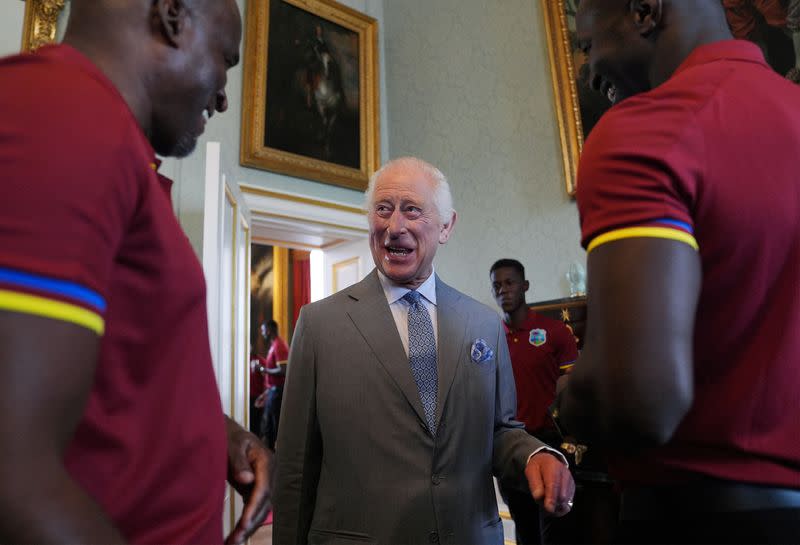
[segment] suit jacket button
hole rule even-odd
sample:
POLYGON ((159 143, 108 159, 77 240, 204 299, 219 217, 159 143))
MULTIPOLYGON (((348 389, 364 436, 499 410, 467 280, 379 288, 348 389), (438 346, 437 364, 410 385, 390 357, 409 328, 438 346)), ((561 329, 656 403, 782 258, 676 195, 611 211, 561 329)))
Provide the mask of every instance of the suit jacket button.
POLYGON ((433 485, 439 485, 441 481, 440 475, 434 474, 431 480, 433 485))
POLYGON ((429 542, 434 544, 439 543, 439 538, 438 533, 434 531, 435 532, 430 532, 429 536, 429 542))

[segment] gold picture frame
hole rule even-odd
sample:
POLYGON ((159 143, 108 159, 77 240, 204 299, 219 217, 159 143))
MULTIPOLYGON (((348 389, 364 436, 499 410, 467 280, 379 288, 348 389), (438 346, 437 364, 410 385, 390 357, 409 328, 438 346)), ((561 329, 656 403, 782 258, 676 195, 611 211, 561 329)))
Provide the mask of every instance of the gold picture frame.
POLYGON ((574 23, 576 0, 541 0, 548 46, 557 120, 558 124, 567 194, 574 197, 577 187, 577 174, 579 159, 585 138, 599 118, 611 105, 610 101, 588 88, 588 68, 585 57, 577 46, 574 23))
POLYGON ((240 161, 242 165, 363 191, 380 161, 377 20, 331 0, 249 0, 247 7, 245 39, 240 161))
POLYGON ((65 0, 26 0, 24 16, 22 44, 21 50, 24 52, 33 51, 44 45, 51 43, 55 41, 58 18, 65 5, 65 0))

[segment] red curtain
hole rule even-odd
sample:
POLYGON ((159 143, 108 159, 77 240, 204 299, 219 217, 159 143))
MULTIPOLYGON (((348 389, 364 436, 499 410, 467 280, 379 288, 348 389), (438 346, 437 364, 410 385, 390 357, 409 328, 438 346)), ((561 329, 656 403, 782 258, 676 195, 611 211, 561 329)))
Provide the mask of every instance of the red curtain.
POLYGON ((293 314, 292 325, 296 324, 301 307, 310 302, 310 254, 307 252, 292 251, 293 297, 293 314))

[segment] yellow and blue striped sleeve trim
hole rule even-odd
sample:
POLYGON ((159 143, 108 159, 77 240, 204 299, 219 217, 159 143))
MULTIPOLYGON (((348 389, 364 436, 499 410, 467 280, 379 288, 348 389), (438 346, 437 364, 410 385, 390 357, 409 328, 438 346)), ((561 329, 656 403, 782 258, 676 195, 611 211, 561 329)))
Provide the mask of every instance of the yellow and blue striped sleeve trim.
POLYGON ((74 282, 49 277, 6 268, 0 268, 0 286, 5 285, 12 291, 19 289, 23 291, 33 290, 45 294, 54 295, 59 298, 66 298, 90 307, 100 313, 106 311, 106 302, 98 293, 74 282))
POLYGON ((679 241, 687 244, 696 250, 699 250, 698 243, 693 235, 682 230, 668 227, 654 227, 629 227, 607 232, 593 239, 587 248, 587 253, 604 244, 618 240, 630 238, 658 238, 669 239, 679 241))
POLYGON ((104 332, 104 319, 97 313, 76 305, 32 295, 5 290, 0 290, 0 310, 7 310, 49 318, 72 323, 89 329, 101 336, 104 332))
POLYGON ((570 361, 572 362, 568 362, 560 364, 559 368, 563 371, 569 369, 573 367, 575 363, 575 361, 570 361))

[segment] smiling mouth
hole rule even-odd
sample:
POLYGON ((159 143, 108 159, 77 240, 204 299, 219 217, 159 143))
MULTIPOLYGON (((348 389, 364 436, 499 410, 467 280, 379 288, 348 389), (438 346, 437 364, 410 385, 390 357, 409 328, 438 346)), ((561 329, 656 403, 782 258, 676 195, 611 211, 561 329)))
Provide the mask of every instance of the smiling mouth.
POLYGON ((385 249, 390 255, 395 256, 405 256, 409 255, 412 251, 411 249, 398 247, 389 246, 385 249))

